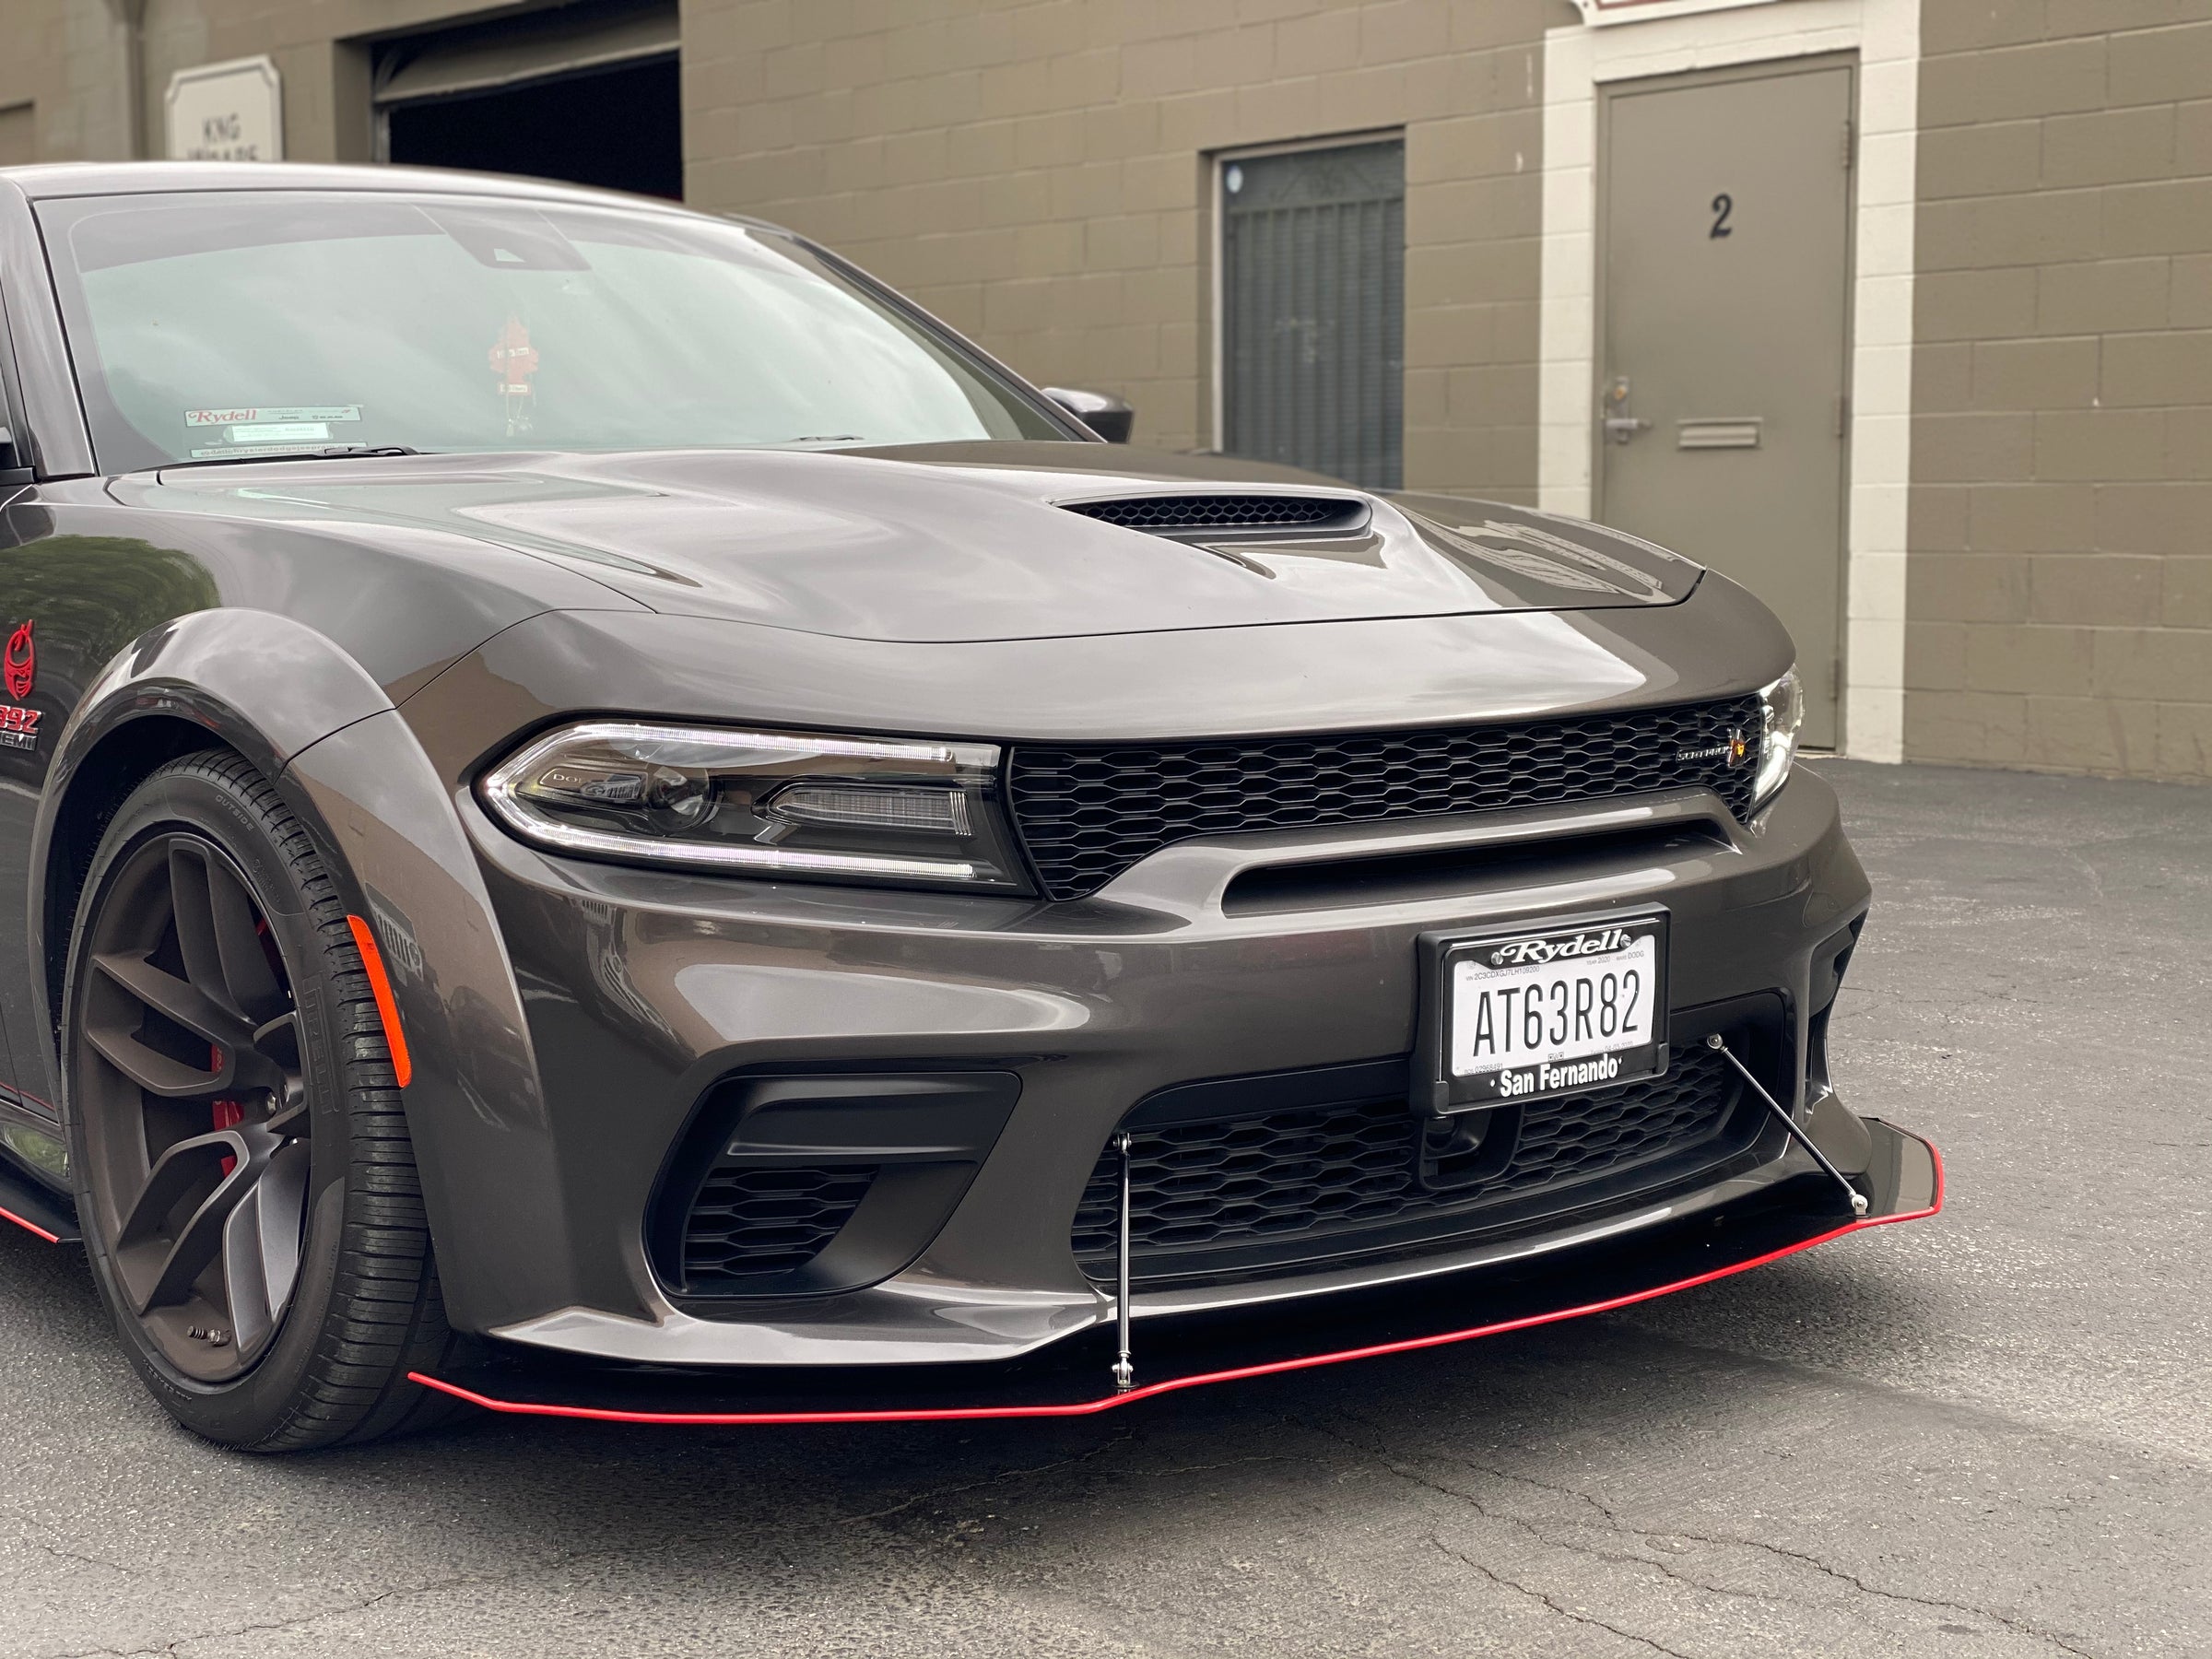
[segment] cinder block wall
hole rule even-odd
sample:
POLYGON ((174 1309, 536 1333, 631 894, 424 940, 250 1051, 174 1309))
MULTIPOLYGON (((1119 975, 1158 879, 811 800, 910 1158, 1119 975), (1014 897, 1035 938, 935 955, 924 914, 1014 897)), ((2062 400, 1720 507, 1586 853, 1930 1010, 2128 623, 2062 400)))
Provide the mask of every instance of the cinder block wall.
POLYGON ((2212 776, 2212 0, 1945 0, 1924 6, 1906 728, 1909 758, 2202 781, 2212 776))
POLYGON ((128 108, 123 75, 122 31, 100 0, 0 0, 0 166, 41 160, 123 155, 128 147, 128 108))
POLYGON ((1575 16, 1563 0, 1078 0, 897 6, 833 0, 684 0, 687 194, 694 206, 761 214, 819 238, 905 290, 1037 382, 1112 390, 1137 406, 1137 441, 1175 449, 1210 443, 1210 183, 1205 158, 1219 148, 1403 127, 1407 173, 1406 450, 1407 485, 1533 500, 1536 470, 1542 28, 1575 16))
MULTIPOLYGON (((142 137, 148 156, 164 153, 164 91, 173 71, 211 62, 267 53, 282 76, 286 155, 300 161, 369 160, 371 127, 366 53, 347 41, 374 33, 397 31, 481 12, 480 0, 147 0, 142 31, 142 137)), ((0 155, 6 161, 114 160, 128 157, 132 141, 125 34, 111 0, 0 0, 0 155)))

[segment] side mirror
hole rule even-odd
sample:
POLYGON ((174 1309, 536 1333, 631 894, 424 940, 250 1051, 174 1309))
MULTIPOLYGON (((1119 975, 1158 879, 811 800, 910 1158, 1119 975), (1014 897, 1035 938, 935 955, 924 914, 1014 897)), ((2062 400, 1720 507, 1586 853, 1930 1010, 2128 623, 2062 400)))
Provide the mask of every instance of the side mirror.
POLYGON ((1110 394, 1080 389, 1043 387, 1044 395, 1108 442, 1128 443, 1131 434, 1135 412, 1129 403, 1110 394))
POLYGON ((35 479, 28 453, 18 444, 9 427, 0 426, 0 488, 31 484, 35 479))

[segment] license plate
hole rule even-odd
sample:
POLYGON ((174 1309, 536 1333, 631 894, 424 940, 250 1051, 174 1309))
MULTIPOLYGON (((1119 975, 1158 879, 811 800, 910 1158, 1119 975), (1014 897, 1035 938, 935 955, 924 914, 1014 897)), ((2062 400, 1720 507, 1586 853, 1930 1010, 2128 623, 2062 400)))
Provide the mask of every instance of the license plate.
POLYGON ((1590 1091, 1662 1074, 1665 1068, 1666 917, 1662 913, 1474 937, 1430 936, 1430 971, 1425 974, 1425 1071, 1415 1104, 1431 1112, 1462 1111, 1590 1091))

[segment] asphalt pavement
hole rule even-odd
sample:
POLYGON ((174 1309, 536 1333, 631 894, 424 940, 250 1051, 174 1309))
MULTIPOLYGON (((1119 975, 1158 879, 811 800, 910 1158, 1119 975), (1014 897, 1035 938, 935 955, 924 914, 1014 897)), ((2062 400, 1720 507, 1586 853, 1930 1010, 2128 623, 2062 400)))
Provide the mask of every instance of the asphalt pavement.
POLYGON ((1951 1203, 1935 1220, 1878 1230, 1643 1309, 1448 1349, 1173 1396, 1074 1424, 695 1431, 484 1420, 434 1437, 362 1452, 271 1461, 222 1453, 169 1426, 119 1359, 76 1253, 0 1238, 0 1655, 1624 1655, 1932 1654, 1953 1658, 2212 1654, 2212 790, 1828 762, 1879 893, 1835 1024, 1837 1075, 1849 1100, 1930 1135, 1947 1155, 1951 1203))

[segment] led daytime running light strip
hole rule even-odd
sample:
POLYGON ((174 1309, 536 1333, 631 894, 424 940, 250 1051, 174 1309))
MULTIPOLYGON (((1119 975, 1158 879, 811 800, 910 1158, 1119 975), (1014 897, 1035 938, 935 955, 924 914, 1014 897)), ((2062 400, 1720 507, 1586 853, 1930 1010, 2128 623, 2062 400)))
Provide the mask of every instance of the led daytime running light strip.
POLYGON ((507 822, 537 841, 566 852, 600 854, 625 862, 648 862, 678 867, 833 875, 860 875, 934 880, 975 880, 978 871, 970 862, 825 853, 700 841, 660 841, 564 824, 488 780, 486 792, 495 797, 507 822))

